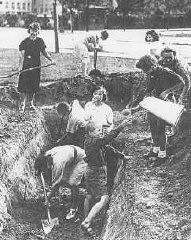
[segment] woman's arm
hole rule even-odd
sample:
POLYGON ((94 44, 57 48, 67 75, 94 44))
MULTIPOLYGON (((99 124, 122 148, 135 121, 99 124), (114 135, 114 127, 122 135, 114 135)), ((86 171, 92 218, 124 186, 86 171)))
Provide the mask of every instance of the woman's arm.
POLYGON ((132 119, 130 118, 131 119, 127 119, 123 120, 121 124, 116 128, 109 133, 101 139, 99 139, 99 143, 102 147, 103 146, 109 143, 112 139, 116 138, 119 134, 127 125, 132 124, 132 119))
POLYGON ((141 106, 139 105, 133 108, 127 108, 122 111, 122 114, 127 115, 131 115, 135 113, 141 109, 141 106))
POLYGON ((50 61, 52 62, 50 63, 55 63, 49 53, 44 49, 42 52, 43 56, 49 60, 50 61))
POLYGON ((19 50, 19 71, 21 71, 23 66, 24 58, 24 56, 25 50, 21 50, 20 52, 19 50))

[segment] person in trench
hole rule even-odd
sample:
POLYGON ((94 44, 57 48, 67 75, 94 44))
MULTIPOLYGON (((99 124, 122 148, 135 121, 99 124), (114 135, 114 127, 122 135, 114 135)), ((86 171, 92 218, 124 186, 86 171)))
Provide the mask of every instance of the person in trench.
POLYGON ((93 228, 93 222, 98 213, 105 207, 106 207, 109 201, 109 196, 107 182, 107 173, 105 160, 102 154, 102 148, 106 145, 120 133, 130 122, 128 119, 124 121, 117 127, 104 136, 102 130, 97 126, 97 122, 90 120, 86 126, 86 134, 84 147, 85 147, 86 158, 87 166, 85 174, 85 178, 87 193, 84 204, 84 212, 85 218, 81 225, 82 230, 87 234, 90 235, 94 234, 93 228))
MULTIPOLYGON (((54 62, 52 58, 48 53, 46 50, 46 46, 42 38, 38 37, 37 37, 39 33, 40 29, 40 24, 36 22, 32 22, 34 23, 31 23, 28 29, 29 37, 26 38, 20 43, 19 48, 20 53, 19 64, 19 71, 35 67, 39 67, 40 65, 40 53, 42 53, 50 62, 54 64, 54 62)), ((24 111, 27 107, 30 111, 34 109, 34 101, 35 93, 39 91, 40 79, 40 68, 32 70, 26 72, 20 73, 19 78, 18 86, 18 90, 23 96, 23 101, 21 106, 21 110, 24 111)))
MULTIPOLYGON (((66 145, 62 146, 58 146, 46 151, 43 155, 36 159, 35 164, 36 175, 38 175, 42 172, 46 180, 49 184, 51 186, 50 191, 48 194, 48 201, 52 198, 61 186, 68 186, 71 190, 71 204, 70 209, 66 217, 67 220, 74 218, 78 210, 79 196, 79 186, 81 182, 86 169, 87 164, 84 160, 86 156, 84 149, 79 148, 81 147, 70 145, 66 145)), ((44 203, 47 204, 49 203, 44 203)))
MULTIPOLYGON (((83 107, 84 102, 83 100, 75 99, 72 104, 68 104, 67 102, 63 102, 58 105, 57 108, 57 113, 59 110, 59 108, 61 108, 65 109, 64 113, 66 118, 68 118, 67 126, 66 128, 66 132, 61 138, 57 140, 56 145, 73 145, 78 146, 82 148, 84 148, 85 128, 86 121, 85 120, 85 111, 83 107)), ((61 116, 63 114, 62 112, 61 116)))
MULTIPOLYGON (((147 80, 147 87, 146 91, 145 96, 153 96, 164 100, 168 100, 168 95, 172 93, 178 89, 182 88, 182 91, 179 97, 179 104, 182 104, 182 100, 186 98, 188 88, 181 76, 177 74, 171 70, 158 65, 157 60, 153 58, 149 55, 144 55, 146 56, 141 57, 137 63, 136 67, 142 70, 146 74, 147 80)), ((156 158, 152 166, 157 167, 166 162, 167 158, 166 145, 167 142, 165 130, 166 122, 148 111, 147 117, 149 122, 153 144, 152 148, 148 154, 144 155, 145 159, 156 158)), ((130 109, 126 109, 122 112, 125 114, 133 113, 139 110, 140 106, 130 109)))
MULTIPOLYGON (((96 86, 93 90, 93 94, 92 99, 91 101, 86 103, 85 107, 85 111, 86 121, 91 121, 95 122, 97 128, 99 128, 99 131, 103 133, 103 136, 106 136, 113 128, 113 111, 111 107, 107 104, 106 103, 108 99, 107 93, 106 89, 102 86, 96 86)), ((106 164, 108 193, 111 194, 114 185, 114 181, 118 168, 120 162, 119 161, 120 159, 124 159, 125 155, 113 147, 112 146, 111 144, 104 145, 101 150, 103 157, 106 164)))

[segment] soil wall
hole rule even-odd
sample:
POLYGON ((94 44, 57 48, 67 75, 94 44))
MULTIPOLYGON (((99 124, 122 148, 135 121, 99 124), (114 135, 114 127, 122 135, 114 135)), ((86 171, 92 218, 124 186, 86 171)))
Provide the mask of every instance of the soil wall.
POLYGON ((33 198, 37 196, 38 188, 38 180, 35 176, 34 167, 34 160, 42 150, 49 142, 49 135, 46 128, 44 124, 44 119, 42 111, 30 112, 22 114, 15 109, 12 109, 5 106, 1 101, 0 106, 0 140, 1 144, 0 151, 0 217, 0 225, 10 216, 7 213, 10 209, 12 202, 22 201, 24 199, 29 199, 33 198))

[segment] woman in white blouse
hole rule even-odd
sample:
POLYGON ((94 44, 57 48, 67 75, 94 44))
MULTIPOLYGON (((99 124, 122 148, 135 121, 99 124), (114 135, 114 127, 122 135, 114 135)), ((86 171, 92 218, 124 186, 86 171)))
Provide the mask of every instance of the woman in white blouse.
POLYGON ((96 89, 93 94, 92 100, 85 105, 86 119, 87 120, 93 120, 96 124, 96 125, 102 133, 108 132, 112 130, 113 128, 113 112, 110 106, 108 106, 105 102, 107 99, 107 94, 105 88, 101 87, 100 87, 96 89))

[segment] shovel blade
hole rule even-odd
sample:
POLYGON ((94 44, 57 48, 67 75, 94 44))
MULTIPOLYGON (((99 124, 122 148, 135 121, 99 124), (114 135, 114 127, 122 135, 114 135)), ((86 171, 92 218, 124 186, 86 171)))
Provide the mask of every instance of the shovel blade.
POLYGON ((54 218, 53 220, 52 218, 50 222, 48 219, 41 220, 43 230, 45 234, 49 234, 53 228, 54 226, 58 226, 59 225, 59 221, 58 218, 54 218))

